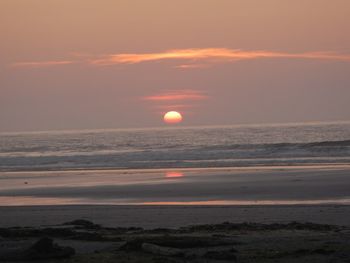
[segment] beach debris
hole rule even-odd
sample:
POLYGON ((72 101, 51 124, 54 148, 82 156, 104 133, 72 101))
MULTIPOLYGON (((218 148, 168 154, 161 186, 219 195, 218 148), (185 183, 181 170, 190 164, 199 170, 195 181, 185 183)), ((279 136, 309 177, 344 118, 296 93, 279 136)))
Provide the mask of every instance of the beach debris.
POLYGON ((121 239, 114 235, 108 235, 114 232, 104 229, 93 229, 77 228, 73 228, 67 225, 68 226, 61 226, 44 228, 40 227, 20 227, 4 228, 0 228, 0 237, 9 238, 38 238, 45 237, 58 238, 62 238, 74 240, 95 241, 121 241, 121 239))
POLYGON ((206 252, 204 256, 206 258, 220 260, 228 260, 231 262, 235 262, 237 259, 236 252, 238 251, 232 247, 228 247, 224 249, 217 248, 216 250, 211 249, 206 252))
POLYGON ((148 236, 138 237, 129 240, 121 246, 119 250, 128 251, 141 251, 159 256, 167 257, 184 258, 188 260, 201 259, 207 259, 209 260, 204 262, 210 262, 214 260, 228 260, 233 263, 236 258, 236 249, 232 246, 238 243, 234 239, 218 238, 210 236, 176 236, 165 235, 161 236, 148 236))
POLYGON ((275 223, 270 224, 256 223, 247 222, 241 223, 234 223, 226 222, 219 224, 215 224, 195 225, 186 227, 182 227, 178 230, 183 233, 196 231, 203 232, 212 232, 212 231, 216 232, 237 231, 235 230, 242 231, 257 231, 288 230, 301 230, 324 231, 330 231, 334 230, 335 231, 342 227, 332 225, 324 224, 319 224, 308 222, 299 222, 293 221, 287 224, 275 223))
POLYGON ((136 228, 110 227, 99 226, 95 229, 95 224, 89 221, 79 219, 64 224, 39 227, 22 227, 0 228, 0 262, 9 262, 14 261, 29 262, 33 260, 43 260, 40 262, 48 262, 73 255, 75 250, 79 254, 78 258, 83 255, 82 262, 91 257, 100 258, 102 263, 104 258, 127 259, 133 262, 210 263, 224 263, 241 261, 248 262, 283 262, 284 259, 289 260, 296 258, 304 260, 315 259, 319 261, 305 261, 306 262, 347 262, 350 255, 348 251, 350 233, 346 227, 299 222, 265 224, 257 223, 228 223, 203 225, 184 227, 180 229, 170 229, 160 228, 152 230, 136 228), (33 240, 39 240, 34 245, 33 240), (70 247, 65 247, 68 243, 70 247))
POLYGON ((230 260, 230 262, 234 262, 237 258, 235 253, 238 251, 231 246, 206 247, 188 248, 181 248, 183 249, 178 248, 162 246, 149 243, 143 243, 141 247, 144 252, 151 253, 155 255, 173 257, 183 257, 187 259, 205 258, 209 259, 222 260, 230 260))
POLYGON ((143 243, 141 246, 143 251, 158 255, 165 256, 184 256, 184 252, 182 249, 167 247, 159 246, 154 244, 148 243, 143 243))
POLYGON ((11 228, 0 228, 0 236, 8 238, 25 237, 41 237, 45 236, 56 237, 70 237, 75 235, 75 231, 71 229, 67 228, 42 228, 20 227, 13 227, 11 228))
POLYGON ((165 247, 178 248, 178 249, 195 248, 212 247, 225 246, 230 245, 230 246, 238 244, 235 240, 226 238, 219 238, 208 236, 204 237, 192 236, 176 236, 165 235, 161 236, 149 236, 137 237, 129 240, 119 249, 124 250, 142 250, 142 244, 147 243, 165 247))
POLYGON ((267 250, 263 252, 260 256, 264 255, 264 257, 269 258, 280 258, 291 257, 293 258, 298 257, 298 258, 302 257, 313 256, 313 255, 328 256, 334 254, 336 251, 334 249, 323 247, 319 247, 321 248, 301 248, 293 250, 284 249, 280 250, 267 250))
POLYGON ((307 254, 305 255, 315 254, 328 255, 334 253, 335 251, 331 249, 323 248, 319 248, 315 249, 300 249, 293 252, 296 254, 307 254))
POLYGON ((101 226, 90 221, 83 219, 78 219, 76 220, 75 220, 63 223, 62 225, 70 225, 75 226, 79 228, 90 229, 100 229, 101 227, 101 226))
POLYGON ((0 260, 15 261, 23 261, 38 260, 59 259, 66 258, 70 257, 75 254, 75 250, 70 247, 65 247, 54 244, 52 238, 45 237, 40 239, 35 243, 29 247, 24 249, 20 249, 12 251, 3 252, 0 256, 0 260))
POLYGON ((238 251, 232 246, 216 246, 214 247, 204 247, 188 249, 184 249, 184 256, 189 259, 200 258, 207 258, 221 260, 234 260, 236 259, 236 255, 234 254, 238 251))

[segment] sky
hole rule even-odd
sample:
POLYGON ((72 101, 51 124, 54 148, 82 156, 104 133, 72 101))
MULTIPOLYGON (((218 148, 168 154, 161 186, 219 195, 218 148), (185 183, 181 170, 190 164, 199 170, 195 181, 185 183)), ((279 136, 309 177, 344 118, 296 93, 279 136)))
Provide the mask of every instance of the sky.
POLYGON ((155 0, 142 1, 138 0, 0 0, 0 131, 29 131, 73 129, 134 128, 168 126, 161 120, 164 113, 172 110, 179 111, 183 116, 182 126, 348 120, 350 119, 350 0, 307 0, 303 1, 269 0, 180 0, 173 1, 155 0))

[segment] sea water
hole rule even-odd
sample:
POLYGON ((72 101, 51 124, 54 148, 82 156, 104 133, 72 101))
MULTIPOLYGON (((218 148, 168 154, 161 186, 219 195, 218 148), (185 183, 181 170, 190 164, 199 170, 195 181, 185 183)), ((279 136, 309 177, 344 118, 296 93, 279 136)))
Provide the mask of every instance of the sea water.
POLYGON ((144 129, 62 131, 15 133, 0 133, 0 171, 66 170, 81 169, 137 169, 162 168, 235 167, 285 165, 301 165, 350 163, 350 122, 334 122, 332 123, 312 123, 290 124, 217 126, 209 127, 179 127, 144 129))

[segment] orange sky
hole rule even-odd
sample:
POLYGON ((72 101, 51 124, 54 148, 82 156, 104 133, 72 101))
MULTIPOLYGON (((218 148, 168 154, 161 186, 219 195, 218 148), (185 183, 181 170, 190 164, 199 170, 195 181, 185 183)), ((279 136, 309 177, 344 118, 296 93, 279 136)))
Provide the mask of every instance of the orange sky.
POLYGON ((162 126, 162 114, 167 110, 180 110, 186 119, 181 125, 196 125, 312 121, 349 120, 350 114, 350 34, 348 34, 350 21, 350 2, 346 0, 308 0, 304 1, 258 0, 173 1, 155 0, 144 1, 132 0, 119 1, 65 0, 1 0, 0 5, 0 131, 50 130, 57 129, 148 127, 162 126))

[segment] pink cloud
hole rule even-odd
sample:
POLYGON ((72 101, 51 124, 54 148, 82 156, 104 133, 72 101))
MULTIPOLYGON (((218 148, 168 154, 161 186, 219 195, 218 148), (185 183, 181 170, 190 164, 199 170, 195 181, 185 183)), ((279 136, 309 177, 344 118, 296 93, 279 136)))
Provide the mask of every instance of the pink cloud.
POLYGON ((154 95, 150 96, 147 96, 143 98, 144 100, 153 101, 163 102, 174 101, 196 100, 203 100, 208 98, 208 96, 203 93, 199 91, 193 90, 179 90, 177 91, 171 91, 154 95))
POLYGON ((178 49, 152 53, 124 53, 112 54, 101 56, 93 57, 86 54, 75 53, 72 55, 76 58, 69 60, 52 60, 46 61, 20 62, 12 64, 12 67, 35 67, 33 68, 47 67, 77 63, 100 66, 107 66, 121 64, 135 64, 147 62, 164 61, 179 61, 182 63, 175 68, 186 69, 207 67, 213 63, 224 63, 235 62, 243 60, 264 59, 301 59, 320 60, 341 61, 350 62, 350 55, 333 52, 306 52, 296 53, 280 52, 261 50, 253 50, 249 51, 237 49, 219 48, 199 48, 195 49, 178 49))
POLYGON ((25 67, 34 68, 49 67, 53 66, 66 65, 76 63, 75 61, 67 60, 63 60, 61 61, 47 61, 29 62, 20 62, 14 63, 13 62, 12 67, 25 67))
POLYGON ((261 50, 253 51, 246 51, 237 49, 217 48, 205 48, 201 49, 182 49, 172 50, 156 53, 137 53, 113 54, 101 57, 90 61, 91 64, 104 66, 118 64, 132 64, 155 61, 168 60, 190 60, 214 62, 229 62, 243 60, 270 58, 308 59, 330 60, 345 61, 350 61, 350 55, 345 55, 332 52, 310 52, 296 53, 278 52, 261 50))

